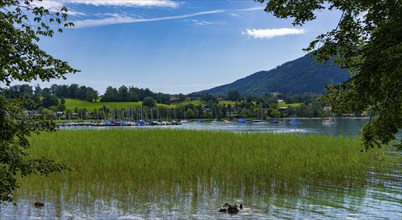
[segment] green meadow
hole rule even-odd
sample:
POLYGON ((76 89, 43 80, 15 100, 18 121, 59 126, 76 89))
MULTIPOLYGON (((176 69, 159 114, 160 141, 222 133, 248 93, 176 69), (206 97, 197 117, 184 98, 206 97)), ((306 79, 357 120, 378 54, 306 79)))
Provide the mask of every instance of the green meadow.
POLYGON ((67 99, 69 98, 65 99, 65 105, 66 109, 73 110, 76 108, 82 109, 86 108, 87 110, 91 111, 95 109, 99 109, 103 107, 104 106, 111 109, 120 108, 134 108, 142 106, 142 102, 90 102, 82 100, 74 99, 67 99))
POLYGON ((278 102, 278 107, 290 107, 288 106, 293 107, 298 107, 303 103, 294 103, 288 104, 285 102, 278 102))
MULTIPOLYGON (((94 102, 90 102, 82 100, 66 98, 65 101, 65 105, 66 109, 73 110, 76 108, 82 109, 86 108, 87 110, 91 111, 95 109, 99 109, 105 106, 105 107, 110 109, 125 108, 125 109, 141 107, 142 106, 142 102, 141 101, 137 102, 99 102, 101 101, 94 102)), ((163 104, 157 104, 158 107, 181 107, 181 108, 188 104, 199 105, 203 103, 203 102, 199 100, 195 100, 193 101, 186 101, 178 103, 173 103, 169 105, 163 104)), ((219 104, 226 105, 230 104, 234 106, 236 102, 232 101, 225 100, 223 101, 219 101, 219 104)))
POLYGON ((130 194, 137 195, 148 195, 152 193, 171 193, 178 189, 189 190, 199 187, 204 187, 209 190, 217 188, 223 193, 289 193, 298 195, 318 184, 333 184, 340 187, 360 187, 369 182, 373 175, 381 175, 401 163, 401 157, 389 157, 389 151, 382 149, 373 149, 367 152, 361 152, 360 139, 347 137, 331 137, 316 135, 265 134, 260 133, 246 134, 239 134, 228 132, 202 131, 163 129, 142 129, 128 130, 113 129, 109 130, 63 130, 53 133, 44 133, 33 136, 30 141, 34 147, 30 150, 31 156, 51 158, 68 165, 72 170, 57 174, 53 174, 47 177, 35 175, 21 179, 21 187, 16 194, 33 194, 39 197, 49 191, 57 195, 72 196, 84 193, 92 198, 99 198, 130 194))

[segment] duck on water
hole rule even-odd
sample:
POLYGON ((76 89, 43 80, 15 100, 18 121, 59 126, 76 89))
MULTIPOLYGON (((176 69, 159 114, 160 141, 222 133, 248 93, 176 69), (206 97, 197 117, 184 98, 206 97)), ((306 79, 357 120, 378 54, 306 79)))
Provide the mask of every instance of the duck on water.
POLYGON ((226 203, 220 207, 219 212, 224 212, 230 214, 236 214, 241 210, 243 209, 243 205, 241 203, 238 207, 236 204, 233 205, 226 203))

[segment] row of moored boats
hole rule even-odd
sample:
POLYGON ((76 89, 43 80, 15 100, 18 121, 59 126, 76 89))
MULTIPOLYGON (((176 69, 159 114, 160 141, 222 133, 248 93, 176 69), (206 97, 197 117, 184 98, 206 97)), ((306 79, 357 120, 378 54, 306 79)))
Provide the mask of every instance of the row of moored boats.
MULTIPOLYGON (((180 125, 191 122, 186 120, 176 121, 177 120, 165 121, 160 120, 154 121, 147 121, 143 120, 133 121, 116 121, 105 120, 101 121, 96 121, 90 122, 86 121, 78 122, 61 122, 57 125, 62 127, 71 126, 153 126, 174 125, 180 125)), ((282 123, 277 120, 266 121, 268 120, 256 120, 248 121, 245 119, 239 119, 236 121, 225 120, 221 121, 213 120, 212 123, 222 122, 226 124, 236 123, 245 124, 251 123, 254 124, 265 124, 269 123, 273 124, 282 123)), ((333 125, 337 122, 334 120, 329 119, 322 122, 323 125, 333 125)), ((292 119, 287 123, 297 125, 303 123, 298 119, 292 119)), ((203 120, 197 120, 193 122, 200 123, 206 122, 203 120)))
POLYGON ((73 126, 141 126, 162 125, 180 125, 183 123, 175 120, 169 121, 146 121, 142 120, 134 121, 114 121, 104 120, 104 121, 84 122, 64 122, 58 123, 58 126, 64 127, 73 126))

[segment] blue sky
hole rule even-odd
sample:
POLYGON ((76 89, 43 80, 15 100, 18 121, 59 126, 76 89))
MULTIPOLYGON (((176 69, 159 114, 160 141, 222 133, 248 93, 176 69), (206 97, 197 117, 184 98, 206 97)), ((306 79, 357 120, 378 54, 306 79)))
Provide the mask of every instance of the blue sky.
POLYGON ((67 80, 53 80, 39 85, 46 86, 53 84, 69 84, 74 83, 93 87, 102 94, 107 86, 119 87, 123 85, 149 89, 153 91, 173 94, 194 92, 229 83, 261 70, 269 70, 283 63, 301 57, 306 53, 301 50, 318 35, 335 27, 339 17, 339 13, 317 12, 318 19, 301 27, 294 27, 289 19, 279 19, 263 11, 264 5, 252 0, 198 0, 188 1, 158 0, 80 0, 48 1, 44 0, 41 4, 46 7, 57 8, 65 6, 69 9, 69 20, 74 22, 76 27, 65 29, 63 33, 40 41, 40 46, 53 56, 67 61, 74 67, 82 71, 74 75, 67 75, 67 80))

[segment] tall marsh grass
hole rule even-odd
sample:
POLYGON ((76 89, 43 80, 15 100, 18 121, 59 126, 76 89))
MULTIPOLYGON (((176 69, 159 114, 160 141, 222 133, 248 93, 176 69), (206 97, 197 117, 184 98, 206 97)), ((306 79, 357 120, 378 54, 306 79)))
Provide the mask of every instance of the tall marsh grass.
POLYGON ((30 155, 51 158, 68 165, 73 170, 58 174, 53 174, 47 177, 33 176, 21 180, 22 186, 18 193, 40 192, 46 189, 56 192, 85 193, 98 196, 113 196, 119 194, 166 193, 179 189, 193 189, 200 186, 212 189, 217 188, 223 192, 264 193, 300 193, 302 186, 318 184, 334 184, 344 187, 363 185, 367 182, 374 171, 380 172, 385 162, 391 162, 387 156, 387 151, 375 149, 362 153, 359 138, 331 137, 316 135, 262 134, 238 134, 226 132, 156 129, 147 129, 125 130, 111 129, 113 130, 85 130, 59 131, 55 133, 44 133, 32 137, 31 142, 33 147, 30 155))

